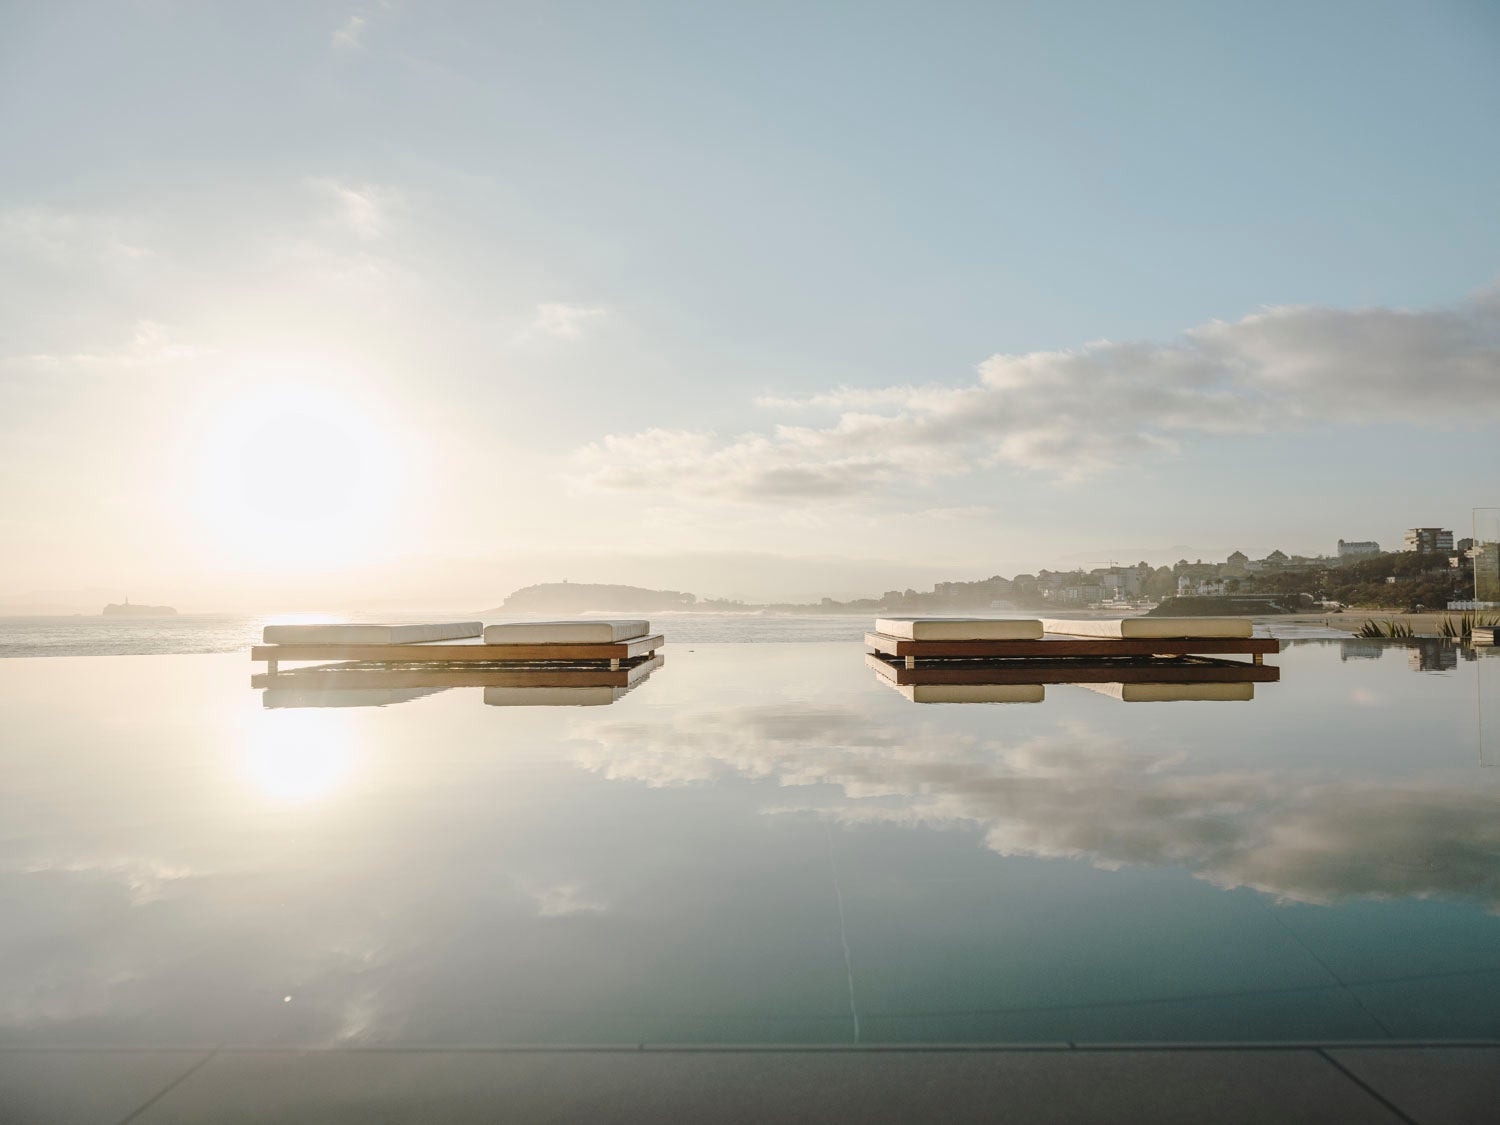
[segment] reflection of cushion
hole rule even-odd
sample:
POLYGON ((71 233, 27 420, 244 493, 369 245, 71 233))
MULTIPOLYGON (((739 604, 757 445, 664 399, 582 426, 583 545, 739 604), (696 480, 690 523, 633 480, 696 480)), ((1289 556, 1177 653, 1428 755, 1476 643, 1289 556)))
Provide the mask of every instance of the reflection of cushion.
POLYGON ((266 625, 263 630, 263 642, 269 644, 364 644, 402 644, 446 641, 480 636, 482 622, 427 624, 300 624, 266 625))
POLYGON ((1048 633, 1095 638, 1160 639, 1246 638, 1253 635, 1253 623, 1247 618, 1183 617, 1133 617, 1121 619, 1044 620, 1042 624, 1048 633))
POLYGON ((1002 685, 935 684, 931 685, 892 685, 910 700, 917 703, 1037 703, 1044 701, 1044 686, 1039 684, 1033 685, 1026 684, 1002 685))
POLYGON ((876 619, 876 631, 892 637, 917 641, 1016 640, 1040 639, 1043 633, 1041 622, 1033 619, 954 618, 912 618, 876 619))
POLYGON ((483 703, 493 706, 551 706, 562 705, 583 706, 612 704, 623 690, 606 684, 593 686, 534 687, 488 687, 484 688, 483 703))
POLYGON ((270 688, 263 692, 262 705, 266 708, 310 708, 388 706, 438 693, 446 689, 440 686, 407 688, 270 688))
POLYGON ((1199 682, 1195 683, 1156 684, 1150 683, 1084 683, 1077 686, 1127 702, 1210 701, 1250 701, 1254 699, 1254 682, 1233 682, 1227 683, 1199 682))
POLYGON ((650 626, 647 620, 564 620, 560 621, 537 621, 490 625, 482 631, 485 644, 614 643, 625 641, 647 635, 650 626))

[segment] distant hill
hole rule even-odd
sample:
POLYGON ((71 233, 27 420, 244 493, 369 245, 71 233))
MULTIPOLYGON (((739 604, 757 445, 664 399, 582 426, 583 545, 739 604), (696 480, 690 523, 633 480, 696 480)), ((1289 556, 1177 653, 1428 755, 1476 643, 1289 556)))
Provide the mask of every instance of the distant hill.
POLYGON ((483 612, 500 614, 525 613, 582 613, 592 611, 623 612, 640 612, 693 609, 697 601, 696 595, 677 591, 655 590, 623 585, 562 582, 541 584, 525 587, 510 594, 501 606, 483 612))

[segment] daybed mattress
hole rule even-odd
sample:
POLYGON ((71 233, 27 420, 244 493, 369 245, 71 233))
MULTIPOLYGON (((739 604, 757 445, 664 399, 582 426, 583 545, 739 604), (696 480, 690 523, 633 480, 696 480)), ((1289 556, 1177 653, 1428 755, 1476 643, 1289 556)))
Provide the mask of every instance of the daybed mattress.
POLYGON ((1253 635, 1253 624, 1248 618, 1182 617, 1134 617, 1119 619, 1087 619, 1073 620, 1045 619, 1042 623, 1047 633, 1081 637, 1125 639, 1170 639, 1247 638, 1253 635))
POLYGON ((1045 701, 1044 685, 1014 684, 1001 685, 969 684, 893 685, 899 692, 913 702, 925 704, 950 703, 988 703, 993 704, 1038 703, 1045 701))
POLYGON ((645 620, 563 620, 559 621, 537 621, 490 625, 482 630, 485 644, 559 644, 618 643, 647 635, 651 624, 645 620))
POLYGON ((953 618, 910 618, 876 619, 876 632, 897 638, 918 641, 1017 640, 1039 640, 1043 633, 1042 623, 1034 619, 953 618))
POLYGON ((269 644, 400 644, 425 643, 479 637, 483 627, 481 622, 422 624, 300 624, 268 625, 263 628, 263 642, 269 644))

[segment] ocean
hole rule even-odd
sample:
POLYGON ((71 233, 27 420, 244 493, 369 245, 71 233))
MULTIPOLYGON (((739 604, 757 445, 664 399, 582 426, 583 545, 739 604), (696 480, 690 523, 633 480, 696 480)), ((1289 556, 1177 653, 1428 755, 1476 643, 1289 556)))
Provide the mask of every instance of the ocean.
MULTIPOLYGON (((89 616, 0 617, 0 658, 13 658, 221 653, 245 650, 260 640, 262 627, 278 617, 238 615, 183 615, 157 618, 132 618, 89 616)), ((685 613, 645 614, 672 644, 858 641, 873 626, 873 618, 853 615, 780 615, 685 613)), ((349 615, 348 620, 403 622, 471 620, 475 617, 448 613, 371 616, 349 615)), ((482 618, 489 623, 516 619, 505 615, 482 618)))

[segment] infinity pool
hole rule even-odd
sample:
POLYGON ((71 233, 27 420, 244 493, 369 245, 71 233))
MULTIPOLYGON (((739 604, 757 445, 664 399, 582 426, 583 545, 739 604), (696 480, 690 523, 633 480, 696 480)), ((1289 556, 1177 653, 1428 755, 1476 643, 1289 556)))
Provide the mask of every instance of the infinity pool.
POLYGON ((1032 703, 916 704, 877 678, 855 643, 669 645, 665 664, 624 693, 528 698, 481 686, 372 686, 262 698, 240 654, 0 661, 0 1041, 12 1044, 500 1044, 1226 1041, 1496 1038, 1500 1021, 1500 658, 1461 659, 1451 646, 1324 641, 1288 646, 1279 683, 1254 685, 1253 700, 1130 703, 1131 695, 1052 683, 1032 703))

